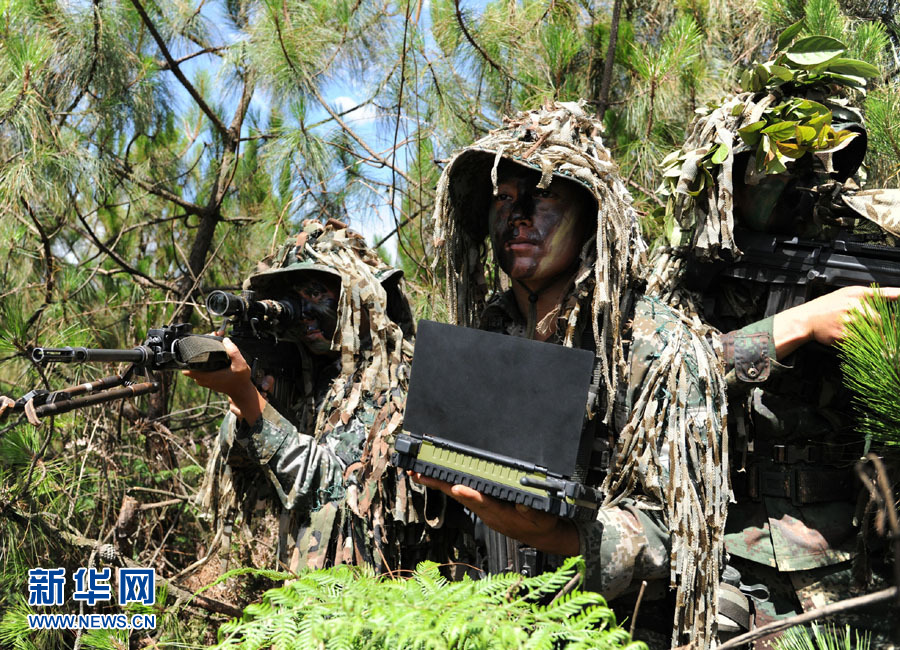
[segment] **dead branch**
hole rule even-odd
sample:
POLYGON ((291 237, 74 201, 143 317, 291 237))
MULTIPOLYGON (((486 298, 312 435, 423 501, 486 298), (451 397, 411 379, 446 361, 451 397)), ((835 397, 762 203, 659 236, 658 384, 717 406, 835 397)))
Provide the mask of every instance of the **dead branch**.
POLYGON ((880 591, 853 598, 848 599, 806 612, 786 619, 778 620, 736 637, 719 646, 717 650, 728 650, 746 645, 753 641, 787 629, 796 626, 805 624, 815 620, 832 617, 850 610, 871 605, 897 597, 900 588, 892 587, 880 591))

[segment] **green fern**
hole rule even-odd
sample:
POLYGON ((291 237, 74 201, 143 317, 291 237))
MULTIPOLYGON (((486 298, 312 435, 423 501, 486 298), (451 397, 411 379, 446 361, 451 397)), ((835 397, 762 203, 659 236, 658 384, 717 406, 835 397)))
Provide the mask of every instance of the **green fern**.
POLYGON ((422 563, 409 579, 390 579, 376 575, 369 569, 344 566, 307 573, 265 594, 261 603, 248 606, 240 620, 234 620, 221 627, 219 649, 290 648, 294 649, 317 648, 356 650, 366 648, 453 649, 526 648, 531 649, 574 648, 645 649, 644 643, 632 641, 628 633, 616 624, 615 616, 599 594, 579 591, 550 601, 583 566, 579 558, 571 558, 558 571, 528 578, 515 574, 496 575, 479 580, 446 581, 435 563, 422 563))

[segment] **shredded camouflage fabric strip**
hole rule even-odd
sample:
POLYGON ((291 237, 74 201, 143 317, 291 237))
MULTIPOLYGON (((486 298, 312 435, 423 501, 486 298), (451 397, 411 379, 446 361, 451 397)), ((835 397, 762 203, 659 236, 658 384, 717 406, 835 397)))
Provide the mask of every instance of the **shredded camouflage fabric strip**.
MULTIPOLYGON (((257 273, 298 263, 309 263, 330 269, 341 278, 338 321, 331 349, 339 354, 340 369, 318 394, 313 389, 314 377, 307 377, 302 397, 288 413, 264 412, 262 429, 254 439, 283 439, 285 434, 295 438, 284 443, 281 455, 320 459, 318 473, 294 489, 304 494, 281 494, 281 501, 272 498, 283 478, 272 473, 267 482, 275 490, 258 488, 259 474, 242 462, 232 419, 226 421, 210 459, 200 501, 209 510, 220 515, 220 525, 228 526, 234 512, 241 509, 248 520, 259 498, 267 498, 281 517, 279 539, 291 570, 341 563, 371 564, 383 572, 405 565, 409 545, 421 550, 429 544, 425 531, 425 489, 388 464, 393 437, 401 425, 413 348, 411 323, 398 324, 386 315, 387 296, 380 280, 392 270, 368 247, 361 236, 340 224, 306 221, 302 232, 261 263, 257 273), (321 460, 324 447, 331 450, 334 461, 321 460), (323 485, 312 485, 312 478, 318 479, 323 485)), ((266 453, 251 454, 258 463, 266 453)), ((263 475, 273 471, 263 465, 263 475)))
POLYGON ((874 189, 872 190, 865 190, 843 196, 844 202, 859 214, 868 219, 896 237, 900 237, 900 189, 874 189))
MULTIPOLYGON (((452 158, 438 183, 435 213, 435 247, 443 248, 452 321, 472 327, 485 306, 489 276, 497 290, 499 270, 464 212, 465 195, 473 193, 465 173, 475 151, 493 154, 493 167, 488 169, 496 193, 498 161, 506 158, 542 171, 541 187, 546 187, 555 173, 575 180, 589 189, 597 201, 596 234, 584 246, 573 286, 556 315, 564 346, 579 345, 584 328, 590 321, 608 400, 595 415, 611 422, 618 388, 628 377, 624 318, 635 295, 643 286, 647 253, 631 199, 602 140, 599 123, 576 103, 555 103, 542 110, 523 112, 452 158)), ((671 534, 671 587, 676 590, 676 609, 672 643, 689 638, 700 647, 707 647, 714 637, 726 507, 730 496, 727 473, 720 470, 727 465, 724 380, 716 354, 704 337, 709 331, 694 317, 677 313, 678 327, 667 328, 653 375, 647 377, 617 439, 617 463, 601 487, 608 507, 630 497, 649 508, 664 509, 671 534), (688 386, 703 386, 706 410, 686 407, 688 386), (681 361, 686 357, 696 358, 696 367, 681 361), (704 422, 693 420, 705 411, 704 422)))

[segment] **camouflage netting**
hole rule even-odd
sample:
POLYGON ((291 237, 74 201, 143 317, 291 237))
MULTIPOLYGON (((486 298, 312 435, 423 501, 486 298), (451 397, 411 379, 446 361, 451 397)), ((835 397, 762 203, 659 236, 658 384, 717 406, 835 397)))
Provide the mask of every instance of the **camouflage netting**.
MULTIPOLYGON (((647 253, 630 197, 602 140, 600 122, 585 113, 580 103, 556 103, 541 110, 522 112, 451 159, 438 184, 435 214, 435 247, 444 249, 451 319, 461 325, 474 326, 486 302, 489 277, 498 290, 500 273, 486 243, 489 188, 497 191, 497 168, 502 158, 542 171, 539 187, 547 187, 554 174, 573 179, 588 189, 597 202, 596 229, 583 248, 573 286, 557 313, 557 332, 564 332, 563 345, 578 346, 587 321, 591 324, 607 400, 596 415, 610 422, 618 387, 625 379, 627 361, 622 333, 628 331, 629 305, 643 286, 647 253)), ((724 436, 724 382, 716 355, 704 336, 709 332, 693 315, 677 314, 688 334, 670 338, 659 357, 666 360, 647 380, 618 442, 617 463, 601 487, 608 507, 628 496, 652 496, 663 502, 671 534, 671 587, 677 591, 673 638, 681 640, 687 635, 704 648, 713 637, 722 554, 725 513, 729 495, 727 472, 721 472, 726 446, 718 437, 710 441, 686 434, 684 404, 675 398, 689 373, 708 386, 709 430, 724 436), (687 367, 682 355, 696 353, 700 367, 687 367), (668 480, 664 479, 660 447, 668 452, 668 480), (697 533, 700 528, 711 531, 705 545, 697 533), (663 431, 662 422, 668 422, 674 429, 663 431), (684 438, 664 447, 679 434, 684 438), (693 338, 693 350, 684 349, 693 338)))
MULTIPOLYGON (((354 427, 365 427, 366 442, 360 465, 345 468, 345 494, 314 494, 309 499, 308 507, 281 513, 281 535, 287 541, 291 570, 340 563, 370 562, 383 572, 402 565, 402 544, 424 544, 425 489, 388 464, 394 434, 401 425, 413 348, 411 312, 398 286, 399 272, 387 266, 359 235, 337 222, 305 221, 302 232, 261 263, 245 285, 260 291, 260 298, 271 282, 290 284, 298 272, 313 271, 330 273, 341 279, 337 326, 330 348, 340 354, 341 371, 329 385, 323 398, 312 393, 312 377, 307 378, 304 398, 286 416, 301 433, 314 437, 320 444, 332 445, 329 436, 339 426, 343 437, 354 427), (326 557, 326 548, 334 549, 334 556, 326 557), (356 480, 346 480, 355 471, 356 480)), ((257 492, 252 473, 245 476, 228 466, 228 439, 214 446, 200 500, 226 527, 236 511, 243 511, 246 524, 265 491, 257 492)), ((278 498, 268 498, 279 512, 278 498)))

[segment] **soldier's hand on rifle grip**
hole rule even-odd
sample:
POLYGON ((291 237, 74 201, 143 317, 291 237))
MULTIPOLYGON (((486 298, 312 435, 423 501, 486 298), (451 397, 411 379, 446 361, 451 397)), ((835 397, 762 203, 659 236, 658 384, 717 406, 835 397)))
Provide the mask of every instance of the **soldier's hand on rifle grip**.
POLYGON ((558 516, 522 505, 499 500, 483 494, 467 486, 445 482, 416 472, 410 472, 410 476, 417 482, 440 491, 454 499, 474 513, 488 526, 498 532, 544 552, 568 556, 577 555, 579 551, 579 541, 577 531, 572 521, 558 516))
MULTIPOLYGON (((854 311, 864 309, 864 298, 872 295, 875 291, 872 287, 853 286, 842 288, 800 305, 776 314, 773 321, 773 333, 777 359, 783 358, 805 343, 815 341, 830 346, 843 338, 845 325, 854 311)), ((887 299, 894 300, 900 298, 900 288, 886 287, 878 289, 887 299)))
POLYGON ((235 344, 229 338, 224 338, 222 342, 231 361, 230 367, 219 370, 208 372, 185 370, 181 373, 195 381, 198 385, 226 395, 229 399, 230 409, 238 418, 246 421, 249 426, 253 426, 259 418, 266 404, 266 400, 253 383, 251 377, 251 369, 235 344))

